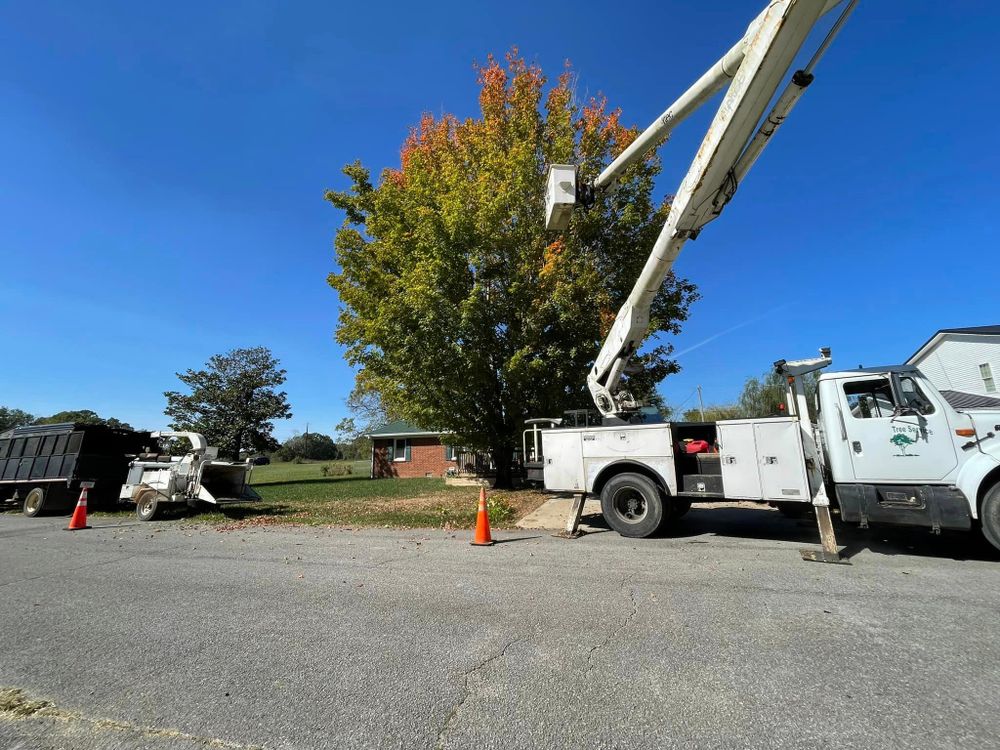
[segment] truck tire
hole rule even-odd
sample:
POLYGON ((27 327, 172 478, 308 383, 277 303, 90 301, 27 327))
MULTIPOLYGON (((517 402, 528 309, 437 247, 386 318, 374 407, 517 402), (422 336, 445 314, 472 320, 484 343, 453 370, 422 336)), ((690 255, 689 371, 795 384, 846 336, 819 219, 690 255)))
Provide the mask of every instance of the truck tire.
POLYGON ((601 492, 601 503, 603 516, 611 528, 623 536, 633 538, 642 538, 650 536, 657 532, 669 516, 669 499, 664 497, 655 483, 647 477, 640 474, 630 473, 621 473, 608 480, 601 492))
POLYGON ((154 489, 146 489, 138 494, 136 498, 136 514, 139 521, 151 521, 155 519, 159 510, 159 495, 154 489))
POLYGON ((45 508, 45 490, 41 487, 34 487, 26 494, 23 505, 23 514, 28 517, 36 517, 40 515, 45 508))
POLYGON ((983 536, 996 548, 1000 550, 1000 484, 996 484, 987 492, 980 508, 980 518, 983 536))

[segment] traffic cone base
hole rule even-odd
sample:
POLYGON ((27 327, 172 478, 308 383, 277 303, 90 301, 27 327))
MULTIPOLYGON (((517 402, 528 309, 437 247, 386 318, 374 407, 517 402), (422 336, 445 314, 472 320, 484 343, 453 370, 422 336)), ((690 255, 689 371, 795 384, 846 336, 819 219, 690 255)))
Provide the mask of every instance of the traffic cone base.
POLYGON ((87 487, 81 489, 81 494, 69 524, 66 530, 82 530, 91 528, 87 523, 87 487))
POLYGON ((488 546, 494 544, 491 536, 486 499, 485 487, 482 487, 480 493, 479 503, 474 540, 470 543, 475 546, 488 546))

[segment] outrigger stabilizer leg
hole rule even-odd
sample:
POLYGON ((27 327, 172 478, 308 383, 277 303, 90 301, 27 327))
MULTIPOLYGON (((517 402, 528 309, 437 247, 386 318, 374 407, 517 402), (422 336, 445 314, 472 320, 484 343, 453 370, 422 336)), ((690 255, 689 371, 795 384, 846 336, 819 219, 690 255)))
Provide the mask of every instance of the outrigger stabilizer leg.
POLYGON ((579 531, 579 527, 587 495, 586 493, 574 493, 569 514, 567 520, 566 527, 564 530, 553 535, 560 538, 573 539, 583 536, 583 532, 579 531))
POLYGON ((816 516, 822 549, 800 549, 802 560, 836 564, 850 564, 849 560, 841 555, 837 542, 830 512, 830 502, 823 485, 821 484, 812 502, 816 516))

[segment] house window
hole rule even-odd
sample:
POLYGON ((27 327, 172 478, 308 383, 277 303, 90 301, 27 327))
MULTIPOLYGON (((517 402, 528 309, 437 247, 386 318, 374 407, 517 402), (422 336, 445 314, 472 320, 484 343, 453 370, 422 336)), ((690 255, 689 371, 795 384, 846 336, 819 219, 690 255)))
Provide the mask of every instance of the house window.
POLYGON ((988 363, 984 363, 979 365, 980 374, 984 384, 985 392, 990 393, 998 392, 996 386, 993 376, 990 364, 988 363))
POLYGON ((405 438, 395 438, 390 441, 387 450, 389 461, 400 462, 410 461, 410 449, 409 440, 405 438))
POLYGON ((455 461, 457 458, 457 448, 452 445, 445 445, 445 461, 455 461))

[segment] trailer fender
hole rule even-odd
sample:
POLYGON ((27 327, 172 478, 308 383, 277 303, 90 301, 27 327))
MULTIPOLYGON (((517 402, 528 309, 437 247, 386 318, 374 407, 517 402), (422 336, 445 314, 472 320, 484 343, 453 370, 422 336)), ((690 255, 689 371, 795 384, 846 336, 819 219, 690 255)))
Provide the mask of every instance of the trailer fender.
POLYGON ((969 503, 971 517, 975 519, 979 518, 979 504, 984 494, 995 484, 1000 481, 1000 462, 994 457, 986 453, 978 452, 967 460, 962 466, 957 476, 956 485, 966 497, 969 503))
POLYGON ((133 488, 131 495, 131 499, 134 503, 138 499, 141 494, 147 490, 151 490, 154 489, 147 484, 140 483, 133 488))

